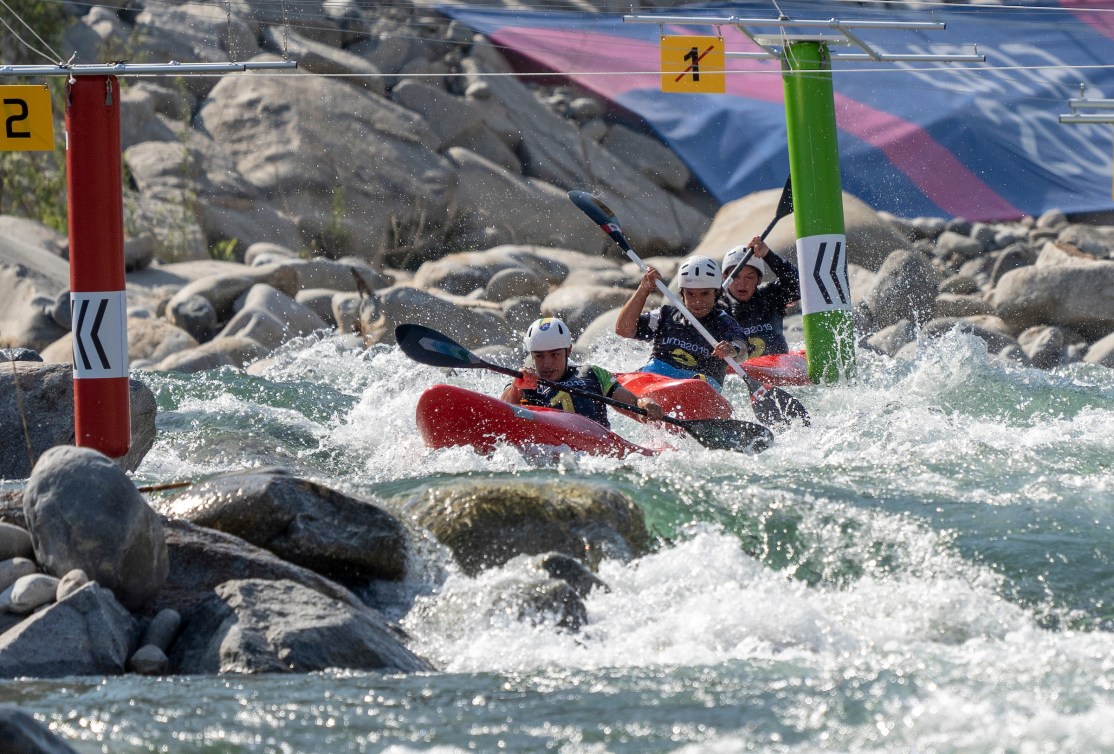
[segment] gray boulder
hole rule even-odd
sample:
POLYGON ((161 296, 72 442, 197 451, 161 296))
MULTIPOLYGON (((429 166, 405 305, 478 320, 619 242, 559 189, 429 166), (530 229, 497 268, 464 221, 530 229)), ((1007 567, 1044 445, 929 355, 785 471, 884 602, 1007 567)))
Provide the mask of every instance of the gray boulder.
POLYGON ((69 268, 67 263, 51 252, 19 238, 0 235, 0 348, 26 347, 39 351, 65 334, 66 330, 55 321, 53 311, 58 291, 69 288, 69 268))
MULTIPOLYGON (((52 447, 73 444, 75 440, 72 366, 68 364, 24 362, 0 363, 0 425, 15 430, 0 432, 0 478, 21 479, 30 475, 36 459, 52 447)), ((131 414, 131 448, 117 462, 124 470, 135 471, 155 441, 157 404, 149 387, 133 378, 129 383, 129 398, 131 414)))
POLYGON ((131 609, 141 609, 155 596, 167 578, 168 558, 165 537, 158 517, 122 470, 101 453, 83 448, 60 446, 49 450, 40 457, 24 489, 23 508, 32 537, 36 558, 47 573, 62 576, 76 568, 84 570, 91 579, 112 590, 121 603, 131 609))
POLYGON ((891 253, 880 267, 873 289, 863 298, 873 317, 874 328, 879 329, 904 319, 920 323, 926 322, 933 317, 936 303, 936 294, 939 287, 940 274, 932 265, 928 257, 916 251, 900 250, 891 253))
POLYGON ((649 542, 642 511, 629 497, 606 485, 571 481, 550 482, 488 480, 464 482, 441 487, 430 487, 404 502, 404 508, 417 524, 429 530, 437 540, 449 548, 463 571, 470 575, 505 563, 520 554, 535 555, 550 552, 564 554, 594 567, 604 558, 631 559, 645 552, 649 542))
POLYGON ((224 475, 197 484, 160 506, 168 515, 231 534, 272 552, 280 558, 349 584, 361 584, 374 579, 400 580, 405 572, 407 538, 403 526, 392 516, 370 501, 352 497, 314 482, 275 472, 253 472, 224 475))
POLYGON ((1114 330, 1114 261, 1098 260, 1071 247, 1048 243, 1042 250, 1036 264, 1005 273, 994 290, 992 300, 998 315, 1017 332, 1036 325, 1055 325, 1074 329, 1088 338, 1100 338, 1114 330))
POLYGON ((0 636, 0 677, 58 678, 72 676, 100 676, 121 674, 137 638, 138 628, 136 620, 116 599, 111 591, 91 582, 62 601, 57 602, 27 618, 0 636))
POLYGON ((182 636, 176 644, 170 660, 180 673, 213 673, 314 672, 333 668, 409 672, 430 670, 430 665, 404 647, 384 618, 372 609, 339 602, 291 581, 231 580, 216 587, 215 593, 187 616, 182 636))
POLYGON ((238 172, 297 221, 305 236, 337 256, 352 252, 368 258, 377 250, 406 243, 417 236, 439 242, 456 194, 455 169, 435 152, 439 140, 419 116, 386 99, 333 79, 274 76, 220 78, 198 113, 197 123, 232 156, 238 172), (314 145, 312 149, 290 148, 299 144, 314 145))

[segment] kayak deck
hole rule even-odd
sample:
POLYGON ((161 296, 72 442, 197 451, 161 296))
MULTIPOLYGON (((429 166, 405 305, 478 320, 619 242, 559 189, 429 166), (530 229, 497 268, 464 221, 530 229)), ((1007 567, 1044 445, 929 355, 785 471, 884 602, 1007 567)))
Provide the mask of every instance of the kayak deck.
POLYGON ((808 385, 812 384, 808 371, 807 354, 803 351, 794 351, 784 354, 770 354, 752 358, 739 363, 743 370, 752 378, 769 385, 808 385))
POLYGON ((427 445, 435 448, 470 446, 480 453, 489 455, 501 442, 521 448, 542 446, 561 447, 593 454, 623 457, 631 454, 652 455, 658 452, 630 442, 596 422, 582 415, 549 408, 516 406, 494 397, 455 386, 436 384, 423 392, 418 401, 416 415, 418 429, 427 445))
POLYGON ((628 372, 615 375, 621 384, 636 396, 650 398, 661 406, 665 414, 684 419, 723 419, 730 418, 732 414, 732 407, 729 401, 717 392, 713 387, 703 380, 674 378, 647 372, 628 372))

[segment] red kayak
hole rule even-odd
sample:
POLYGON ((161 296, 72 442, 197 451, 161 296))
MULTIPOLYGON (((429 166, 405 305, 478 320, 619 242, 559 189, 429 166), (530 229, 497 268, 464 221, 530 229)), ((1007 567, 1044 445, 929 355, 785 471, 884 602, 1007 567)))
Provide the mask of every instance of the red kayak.
POLYGON ((598 423, 582 415, 549 408, 514 406, 494 397, 450 385, 437 384, 424 391, 418 401, 416 412, 417 426, 427 445, 436 448, 471 445, 478 453, 490 454, 499 443, 506 443, 523 449, 541 446, 562 447, 594 454, 622 457, 630 454, 655 455, 656 451, 631 443, 598 423))
POLYGON ((614 375, 624 387, 637 396, 651 398, 662 407, 664 413, 683 419, 723 419, 730 418, 732 414, 732 405, 705 381, 697 379, 679 379, 646 372, 629 372, 614 375))
POLYGON ((808 374, 808 364, 805 351, 801 350, 783 354, 770 354, 752 358, 739 364, 749 376, 768 385, 807 385, 812 384, 808 374))

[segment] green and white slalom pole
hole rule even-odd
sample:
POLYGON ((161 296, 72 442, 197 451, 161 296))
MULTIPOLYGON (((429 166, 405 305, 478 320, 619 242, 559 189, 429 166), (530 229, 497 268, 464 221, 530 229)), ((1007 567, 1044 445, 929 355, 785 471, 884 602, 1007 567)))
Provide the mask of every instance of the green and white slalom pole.
POLYGON ((831 68, 827 45, 817 41, 796 41, 785 45, 782 61, 789 158, 793 195, 798 267, 800 272, 804 334, 810 379, 815 383, 830 383, 853 374, 855 363, 854 337, 847 269, 846 243, 831 68))

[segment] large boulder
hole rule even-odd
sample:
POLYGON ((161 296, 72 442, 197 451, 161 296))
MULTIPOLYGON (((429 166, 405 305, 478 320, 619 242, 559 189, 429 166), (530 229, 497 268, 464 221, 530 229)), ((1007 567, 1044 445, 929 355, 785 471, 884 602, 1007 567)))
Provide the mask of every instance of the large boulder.
POLYGON ((870 311, 875 331, 904 319, 923 324, 934 316, 940 279, 940 274, 928 257, 917 251, 899 250, 891 253, 878 271, 873 287, 862 299, 870 311))
MULTIPOLYGON (((768 189, 722 205, 702 241, 692 252, 720 260, 726 251, 737 245, 745 243, 764 229, 773 218, 783 189, 768 189)), ((866 204, 853 195, 843 192, 843 207, 848 261, 876 272, 891 252, 908 247, 908 241, 895 227, 866 204)), ((796 240, 793 220, 788 218, 777 224, 766 240, 771 249, 787 260, 796 262, 796 240)))
POLYGON ((138 638, 138 625, 135 619, 117 600, 111 591, 91 582, 64 598, 37 612, 0 635, 0 678, 26 677, 51 678, 88 675, 92 676, 117 675, 124 672, 126 661, 138 638))
POLYGON ((649 542, 642 511, 630 498, 608 486, 589 482, 485 480, 430 487, 404 502, 404 510, 451 551, 463 571, 473 575, 485 569, 501 565, 520 554, 562 553, 594 567, 604 558, 628 560, 645 552, 649 542))
MULTIPOLYGON (((563 190, 594 188, 615 212, 635 247, 646 255, 673 254, 696 245, 708 226, 708 217, 644 177, 638 170, 591 139, 583 136, 574 123, 555 114, 525 84, 510 76, 486 75, 511 72, 511 68, 494 46, 484 43, 474 43, 470 56, 462 61, 461 68, 469 82, 483 82, 489 95, 482 109, 487 126, 510 141, 522 161, 524 175, 542 180, 563 190)), ((614 249, 613 242, 597 232, 597 238, 579 250, 594 253, 614 249)), ((591 227, 593 222, 585 216, 581 221, 591 227)))
POLYGON ((61 577, 75 569, 81 569, 93 580, 112 590, 122 604, 133 610, 143 608, 161 588, 167 577, 169 565, 165 538, 160 520, 124 472, 102 453, 85 448, 59 446, 48 451, 39 458, 24 489, 23 506, 37 561, 47 573, 61 577))
POLYGON ((567 198, 567 192, 541 179, 520 176, 469 150, 454 146, 447 151, 447 155, 457 167, 460 184, 465 190, 460 192, 454 229, 451 234, 451 244, 487 248, 503 244, 535 244, 544 246, 592 250, 598 249, 602 233, 567 198))
POLYGON ((1035 264, 1010 271, 1002 276, 993 292, 992 301, 998 315, 1017 332, 1036 325, 1054 325, 1073 329, 1089 339, 1097 339, 1114 331, 1114 261, 1096 259, 1072 247, 1049 242, 1042 250, 1035 264))
POLYGON ((67 262, 48 250, 19 238, 0 235, 0 347, 25 347, 40 351, 64 335, 67 331, 54 320, 53 312, 58 292, 69 288, 69 267, 67 262))
POLYGON ((186 616, 183 632, 170 657, 180 674, 213 673, 315 672, 332 668, 408 672, 431 670, 428 664, 405 647, 382 616, 371 608, 354 606, 334 599, 290 581, 252 580, 232 580, 219 585, 212 596, 186 616))
POLYGON ((399 580, 404 576, 406 557, 406 533, 401 523, 371 501, 355 498, 317 483, 273 471, 257 471, 220 476, 192 486, 160 507, 168 515, 231 534, 272 552, 280 558, 346 583, 364 583, 373 579, 399 580))
POLYGON ((305 236, 334 254, 356 253, 368 258, 380 249, 405 245, 418 236, 439 242, 456 194, 456 170, 435 151, 440 141, 420 116, 384 98, 328 77, 250 76, 223 78, 215 85, 197 114, 197 123, 232 156, 239 172, 275 204, 296 219, 305 236))
MULTIPOLYGON (((0 425, 7 429, 0 433, 0 478, 21 479, 31 474, 35 460, 52 447, 70 445, 75 442, 74 409, 72 366, 68 364, 28 362, 0 363, 0 425)), ((129 399, 131 414, 131 448, 117 463, 125 470, 134 472, 155 442, 157 403, 149 387, 132 378, 129 382, 129 399)))
POLYGON ((482 310, 461 306, 445 297, 439 296, 408 286, 395 286, 377 293, 378 297, 371 306, 376 316, 369 320, 361 313, 361 331, 368 343, 394 343, 394 329, 398 324, 415 323, 436 329, 470 349, 493 345, 510 345, 516 341, 502 315, 501 309, 482 310))

